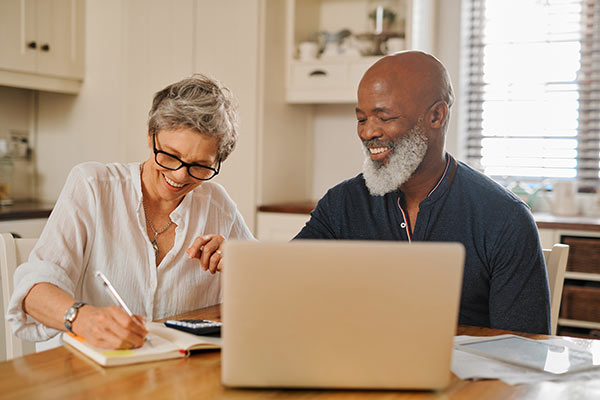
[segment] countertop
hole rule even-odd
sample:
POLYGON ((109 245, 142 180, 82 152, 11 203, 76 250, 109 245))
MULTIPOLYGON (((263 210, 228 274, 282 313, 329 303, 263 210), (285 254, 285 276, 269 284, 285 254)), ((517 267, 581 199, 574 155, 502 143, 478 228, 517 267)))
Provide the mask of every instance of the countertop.
POLYGON ((54 206, 52 203, 47 203, 30 201, 28 202, 16 202, 12 205, 8 206, 0 206, 0 221, 2 221, 42 218, 48 218, 54 206))
MULTIPOLYGON (((600 217, 580 216, 558 216, 548 213, 533 213, 539 229, 561 229, 600 232, 600 217)), ((13 206, 0 206, 0 221, 23 219, 48 218, 53 208, 53 203, 35 202, 16 202, 13 206)), ((289 213, 298 214, 308 214, 313 210, 316 205, 316 201, 300 201, 263 205, 258 207, 258 211, 265 212, 289 213)))
MULTIPOLYGON (((534 215, 538 228, 544 229, 580 230, 585 231, 600 232, 600 217, 580 216, 573 216, 569 217, 563 216, 557 216, 549 213, 535 212, 534 215)), ((297 214, 308 214, 313 210, 316 205, 316 201, 302 201, 298 202, 291 202, 258 206, 258 211, 265 212, 292 213, 297 214)))

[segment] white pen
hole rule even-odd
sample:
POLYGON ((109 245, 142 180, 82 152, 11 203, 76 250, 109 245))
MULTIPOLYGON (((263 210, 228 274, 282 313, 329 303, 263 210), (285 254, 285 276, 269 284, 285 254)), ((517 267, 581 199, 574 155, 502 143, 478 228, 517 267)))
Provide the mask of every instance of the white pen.
MULTIPOLYGON (((107 290, 109 294, 116 303, 140 326, 140 323, 129 308, 113 286, 107 278, 101 271, 97 271, 95 275, 102 280, 104 286, 107 290)), ((145 341, 151 342, 146 336, 145 341)))

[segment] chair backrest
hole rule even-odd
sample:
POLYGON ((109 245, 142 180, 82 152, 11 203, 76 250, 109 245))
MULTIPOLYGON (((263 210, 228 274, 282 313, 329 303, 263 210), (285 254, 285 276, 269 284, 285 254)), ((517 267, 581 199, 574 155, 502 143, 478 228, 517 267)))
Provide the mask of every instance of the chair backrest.
POLYGON ((2 319, 4 327, 3 331, 5 344, 5 358, 9 360, 26 354, 35 352, 35 343, 23 341, 13 335, 12 330, 5 318, 8 310, 8 304, 14 289, 13 275, 18 265, 26 261, 37 240, 38 239, 16 239, 9 233, 0 233, 0 271, 2 295, 3 309, 4 314, 2 319))
POLYGON ((556 334, 558 319, 562 296, 562 292, 569 251, 569 246, 564 244, 555 244, 551 249, 545 249, 543 250, 546 263, 550 290, 551 308, 551 331, 554 336, 556 334))

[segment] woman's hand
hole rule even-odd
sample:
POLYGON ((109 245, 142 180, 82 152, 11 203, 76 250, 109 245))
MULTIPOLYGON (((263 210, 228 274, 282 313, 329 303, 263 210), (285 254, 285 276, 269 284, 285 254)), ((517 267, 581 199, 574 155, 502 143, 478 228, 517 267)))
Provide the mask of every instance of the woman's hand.
POLYGON ((200 264, 204 271, 209 270, 211 274, 215 274, 218 271, 222 271, 222 252, 221 248, 223 243, 225 242, 225 238, 221 235, 205 235, 196 238, 191 246, 187 249, 187 253, 190 258, 196 258, 200 260, 200 264))
POLYGON ((135 315, 132 319, 120 306, 100 307, 96 307, 89 305, 84 305, 80 309, 76 319, 72 325, 72 329, 75 334, 83 338, 89 343, 95 346, 108 349, 129 349, 141 347, 148 332, 144 326, 143 317, 135 315))

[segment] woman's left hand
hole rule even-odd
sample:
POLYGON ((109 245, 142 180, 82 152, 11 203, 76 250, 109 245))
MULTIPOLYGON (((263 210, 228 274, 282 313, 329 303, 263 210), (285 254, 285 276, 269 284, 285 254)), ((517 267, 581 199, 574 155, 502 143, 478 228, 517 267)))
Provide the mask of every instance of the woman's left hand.
POLYGON ((196 258, 200 260, 200 264, 204 271, 209 270, 211 274, 215 274, 218 271, 222 271, 222 252, 221 248, 223 243, 225 242, 225 238, 221 235, 209 235, 211 234, 202 236, 196 238, 191 246, 186 251, 190 258, 196 258))

